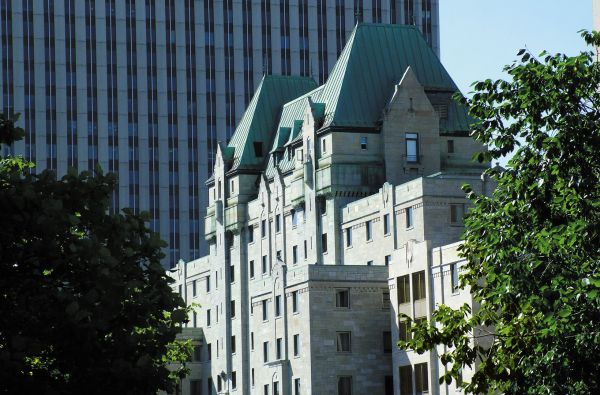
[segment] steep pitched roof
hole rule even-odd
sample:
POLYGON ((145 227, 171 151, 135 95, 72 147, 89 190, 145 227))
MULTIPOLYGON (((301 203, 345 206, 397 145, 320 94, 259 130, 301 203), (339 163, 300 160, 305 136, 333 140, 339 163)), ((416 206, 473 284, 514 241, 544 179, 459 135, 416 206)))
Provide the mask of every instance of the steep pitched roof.
POLYGON ((260 168, 271 144, 274 128, 277 122, 280 111, 283 104, 315 88, 316 84, 313 78, 293 76, 281 76, 265 75, 261 81, 256 91, 236 129, 228 145, 233 152, 232 158, 233 162, 231 170, 242 168, 260 168), (263 150, 263 156, 257 157, 254 151, 254 142, 262 142, 263 150))
POLYGON ((380 118, 382 110, 393 92, 393 87, 400 79, 408 67, 412 67, 420 83, 427 89, 445 90, 454 92, 458 89, 436 55, 427 44, 419 30, 415 26, 380 24, 358 24, 348 40, 324 87, 320 102, 325 103, 325 117, 323 126, 373 127, 380 118))

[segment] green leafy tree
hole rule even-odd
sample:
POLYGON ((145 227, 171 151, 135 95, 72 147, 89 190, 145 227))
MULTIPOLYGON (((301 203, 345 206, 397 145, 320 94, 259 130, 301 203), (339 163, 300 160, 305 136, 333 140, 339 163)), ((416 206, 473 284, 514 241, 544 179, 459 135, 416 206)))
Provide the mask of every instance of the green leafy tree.
MULTIPOLYGON (((29 170, 32 165, 17 157, 0 158, 0 393, 84 394, 151 394, 160 389, 171 390, 177 377, 185 373, 185 362, 190 352, 190 344, 173 342, 188 314, 182 299, 171 291, 169 279, 160 264, 162 241, 145 227, 146 215, 135 215, 128 209, 117 215, 108 215, 108 201, 117 181, 113 175, 70 172, 59 181, 49 170, 34 176, 29 170), (167 369, 165 362, 181 362, 176 369, 167 369)), ((0 144, 10 144, 24 136, 23 130, 15 126, 14 121, 0 114, 0 144)))
POLYGON ((459 371, 464 366, 476 366, 475 374, 471 381, 462 384, 467 393, 545 394, 600 394, 600 197, 600 69, 594 48, 600 46, 600 34, 583 32, 582 36, 591 49, 576 56, 541 54, 537 57, 525 50, 518 52, 519 60, 504 69, 512 78, 505 80, 476 82, 471 99, 462 99, 477 122, 473 137, 489 147, 489 151, 478 155, 480 161, 494 160, 517 149, 506 169, 491 169, 487 172, 498 184, 491 197, 477 195, 466 185, 465 190, 475 207, 468 215, 461 252, 468 262, 460 284, 470 290, 475 300, 473 311, 466 305, 456 310, 440 305, 430 324, 412 325, 413 340, 399 343, 400 347, 424 352, 439 344, 447 344, 449 351, 440 356, 449 371, 440 380, 449 382, 460 378, 459 371))

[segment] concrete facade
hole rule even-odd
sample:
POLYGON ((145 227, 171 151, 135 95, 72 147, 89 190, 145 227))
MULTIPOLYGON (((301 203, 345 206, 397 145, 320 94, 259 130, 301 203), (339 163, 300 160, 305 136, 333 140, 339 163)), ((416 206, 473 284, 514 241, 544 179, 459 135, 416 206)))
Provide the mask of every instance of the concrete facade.
MULTIPOLYGON (((468 206, 460 185, 468 182, 476 192, 488 194, 492 185, 480 175, 486 166, 470 162, 471 156, 484 148, 472 141, 467 130, 441 130, 444 122, 453 120, 439 107, 448 106, 452 88, 426 87, 417 77, 418 58, 407 68, 393 72, 399 77, 386 87, 384 106, 375 110, 373 126, 360 128, 341 125, 334 113, 327 124, 328 108, 343 106, 348 97, 340 94, 334 102, 324 94, 341 79, 351 84, 357 81, 343 79, 352 67, 350 55, 361 62, 360 38, 394 34, 394 40, 407 40, 410 31, 392 31, 380 26, 358 25, 352 41, 360 49, 349 48, 340 57, 346 64, 334 69, 331 82, 281 106, 279 119, 271 132, 272 149, 260 168, 243 167, 238 151, 256 147, 256 132, 245 130, 246 118, 238 129, 232 143, 217 150, 214 176, 208 181, 209 199, 204 231, 211 252, 205 257, 178 265, 170 272, 175 281, 173 287, 189 304, 197 303, 187 327, 203 327, 201 369, 181 384, 184 395, 201 383, 197 394, 311 394, 318 395, 399 394, 398 367, 411 359, 393 350, 398 331, 398 303, 394 296, 394 280, 410 261, 426 268, 434 251, 458 240, 463 229, 462 216, 468 206), (297 136, 291 135, 286 145, 279 136, 289 118, 299 127, 297 136)), ((428 302, 415 303, 417 318, 429 314, 428 302)), ((373 60, 373 75, 378 76, 377 67, 390 67, 373 60)), ((426 369, 433 384, 436 371, 426 369)), ((434 281, 427 280, 427 289, 432 291, 434 281)), ((446 265, 448 258, 434 267, 446 265)))

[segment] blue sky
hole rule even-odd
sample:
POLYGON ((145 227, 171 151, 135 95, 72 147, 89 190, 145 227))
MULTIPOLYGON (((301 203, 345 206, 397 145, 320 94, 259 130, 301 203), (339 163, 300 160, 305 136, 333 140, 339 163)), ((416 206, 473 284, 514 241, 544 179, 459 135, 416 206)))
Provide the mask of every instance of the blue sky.
POLYGON ((592 0, 440 0, 441 58, 442 62, 463 93, 468 93, 471 82, 488 78, 502 78, 502 67, 514 60, 519 49, 526 47, 536 54, 545 49, 552 53, 559 52, 570 54, 575 54, 584 49, 585 45, 577 32, 582 29, 592 30, 592 0))

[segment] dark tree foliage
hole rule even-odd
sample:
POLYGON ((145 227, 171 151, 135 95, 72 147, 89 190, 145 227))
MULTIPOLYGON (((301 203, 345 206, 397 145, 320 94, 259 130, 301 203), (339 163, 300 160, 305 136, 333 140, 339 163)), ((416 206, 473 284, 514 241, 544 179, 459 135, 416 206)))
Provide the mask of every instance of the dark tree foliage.
POLYGON ((487 172, 497 181, 497 188, 491 197, 478 196, 469 187, 464 188, 475 207, 468 215, 461 254, 468 260, 460 283, 472 292, 476 306, 472 313, 467 304, 457 311, 441 305, 433 315, 433 323, 412 326, 414 340, 398 344, 423 353, 439 343, 451 347, 441 357, 449 371, 441 380, 458 379, 461 366, 476 366, 476 372, 472 380, 462 385, 468 393, 545 394, 600 394, 600 191, 600 70, 595 49, 600 43, 600 34, 583 32, 582 36, 592 49, 573 57, 543 53, 536 57, 525 50, 518 52, 519 60, 505 68, 511 80, 475 82, 472 99, 462 99, 478 122, 473 137, 489 146, 489 152, 478 155, 481 162, 496 159, 518 148, 506 169, 491 169, 487 172))
MULTIPOLYGON (((162 241, 145 226, 145 215, 138 216, 125 209, 123 214, 107 215, 109 198, 116 184, 115 177, 110 175, 71 172, 58 181, 49 170, 36 175, 29 173, 30 164, 17 157, 0 158, 0 393, 89 394, 153 394, 159 389, 171 389, 175 379, 164 364, 170 359, 184 360, 189 349, 174 341, 186 316, 183 300, 170 289, 170 281, 160 264, 162 241)), ((23 137, 23 130, 14 126, 14 121, 0 114, 0 144, 10 144, 23 137)))

